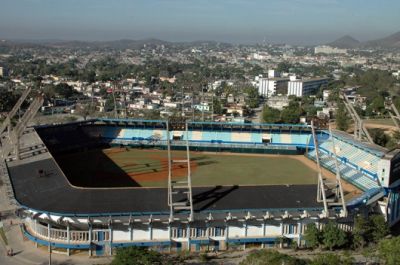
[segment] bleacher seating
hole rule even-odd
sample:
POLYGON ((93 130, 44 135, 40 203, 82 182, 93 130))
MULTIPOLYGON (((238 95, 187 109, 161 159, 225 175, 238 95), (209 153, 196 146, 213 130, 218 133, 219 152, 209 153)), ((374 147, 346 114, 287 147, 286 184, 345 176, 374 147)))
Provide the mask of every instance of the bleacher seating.
POLYGON ((292 134, 291 136, 292 140, 291 141, 292 143, 301 144, 308 144, 311 136, 310 134, 292 134))
POLYGON ((138 129, 134 130, 130 129, 122 129, 121 132, 122 135, 119 135, 118 138, 126 139, 139 140, 149 139, 153 138, 155 134, 153 129, 138 129))
POLYGON ((100 137, 110 139, 116 138, 118 137, 120 133, 120 129, 118 127, 100 126, 86 126, 82 128, 87 135, 91 137, 96 137, 94 138, 100 137))
POLYGON ((256 132, 252 132, 251 135, 251 142, 256 143, 262 143, 262 133, 256 132))
MULTIPOLYGON (((349 164, 357 169, 363 169, 367 171, 371 176, 371 177, 376 176, 377 172, 377 167, 380 157, 365 150, 352 145, 335 137, 335 147, 337 156, 345 163, 349 164)), ((321 149, 330 153, 333 153, 332 141, 325 141, 319 145, 320 149, 321 149)))
POLYGON ((62 127, 58 127, 42 129, 36 129, 39 135, 48 149, 55 153, 60 152, 71 150, 78 148, 95 146, 99 144, 99 142, 90 137, 83 131, 81 127, 77 126, 64 126, 62 127))
MULTIPOLYGON (((351 183, 359 188, 364 191, 374 188, 378 188, 379 186, 377 182, 370 177, 344 163, 339 161, 339 168, 341 177, 348 182, 351 183)), ((332 172, 336 173, 336 169, 335 162, 334 158, 328 154, 323 152, 319 152, 321 166, 322 166, 332 172)), ((316 150, 313 150, 308 153, 308 157, 312 159, 312 160, 316 160, 316 153, 315 155, 316 150)))
MULTIPOLYGON (((255 131, 254 132, 248 131, 210 131, 212 130, 195 131, 189 130, 188 135, 190 141, 199 142, 222 143, 262 144, 263 135, 268 135, 270 140, 270 144, 285 145, 299 145, 303 146, 310 143, 310 134, 291 133, 287 132, 283 133, 279 132, 263 133, 255 131)), ((153 138, 157 138, 162 140, 166 140, 166 134, 165 130, 145 128, 133 128, 106 126, 88 126, 84 128, 85 132, 92 137, 102 137, 110 140, 114 139, 123 140, 144 140, 153 138)), ((181 140, 186 140, 186 135, 184 131, 174 131, 169 134, 172 140, 174 135, 181 137, 181 140)))

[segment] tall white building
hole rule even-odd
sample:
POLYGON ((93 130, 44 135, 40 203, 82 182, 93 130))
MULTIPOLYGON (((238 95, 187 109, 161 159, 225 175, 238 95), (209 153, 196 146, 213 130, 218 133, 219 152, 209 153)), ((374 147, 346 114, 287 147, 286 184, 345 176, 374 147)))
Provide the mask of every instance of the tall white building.
POLYGON ((347 52, 347 50, 346 49, 342 49, 334 47, 324 45, 322 46, 316 46, 314 49, 314 53, 316 54, 320 53, 329 54, 346 54, 347 52))
POLYGON ((319 90, 321 86, 325 85, 328 83, 328 79, 326 78, 303 79, 295 79, 295 77, 291 77, 290 81, 288 83, 288 91, 287 95, 294 95, 298 97, 306 96, 315 94, 319 90))
POLYGON ((268 78, 275 78, 280 77, 280 73, 279 73, 275 70, 271 70, 273 69, 269 70, 268 71, 268 78))
POLYGON ((276 94, 280 92, 283 94, 286 94, 286 90, 288 85, 289 78, 260 78, 259 81, 259 85, 258 89, 259 95, 260 95, 267 98, 276 94))

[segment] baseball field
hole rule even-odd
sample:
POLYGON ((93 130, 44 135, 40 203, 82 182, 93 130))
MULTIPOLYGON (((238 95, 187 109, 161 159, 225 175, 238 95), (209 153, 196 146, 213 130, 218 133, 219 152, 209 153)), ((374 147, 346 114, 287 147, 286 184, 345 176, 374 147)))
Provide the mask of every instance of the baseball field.
MULTIPOLYGON (((161 150, 150 150, 115 148, 99 149, 55 157, 58 163, 66 175, 70 183, 75 186, 84 187, 167 187, 168 167, 167 151, 161 150)), ((252 154, 208 153, 191 152, 191 160, 192 182, 193 186, 238 185, 267 185, 290 184, 313 184, 317 183, 315 165, 303 156, 258 155, 252 154)), ((173 179, 178 180, 187 176, 187 167, 185 163, 173 164, 172 173, 173 179)), ((182 151, 173 151, 173 159, 186 159, 186 153, 182 151)))

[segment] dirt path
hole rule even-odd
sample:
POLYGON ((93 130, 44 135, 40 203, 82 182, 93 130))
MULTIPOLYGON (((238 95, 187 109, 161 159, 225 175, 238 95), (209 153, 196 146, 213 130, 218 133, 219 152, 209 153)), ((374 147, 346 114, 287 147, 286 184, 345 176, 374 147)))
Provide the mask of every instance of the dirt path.
POLYGON ((391 135, 398 130, 396 126, 388 125, 378 124, 370 123, 366 122, 365 125, 366 128, 369 129, 376 129, 374 128, 383 129, 387 134, 391 135))

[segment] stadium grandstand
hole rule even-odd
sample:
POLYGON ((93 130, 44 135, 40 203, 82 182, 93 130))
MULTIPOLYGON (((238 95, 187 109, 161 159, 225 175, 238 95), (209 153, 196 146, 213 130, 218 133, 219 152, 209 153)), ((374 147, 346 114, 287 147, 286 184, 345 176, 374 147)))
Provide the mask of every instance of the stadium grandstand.
POLYGON ((172 122, 161 120, 108 119, 103 118, 71 123, 28 127, 26 123, 13 126, 10 122, 2 127, 2 160, 3 176, 11 186, 10 197, 14 200, 23 223, 23 233, 31 241, 69 253, 76 249, 88 251, 89 255, 111 255, 116 247, 145 246, 164 251, 190 250, 195 251, 210 248, 221 250, 239 246, 244 248, 249 244, 264 247, 295 241, 298 245, 304 244, 303 234, 308 223, 315 223, 319 228, 332 219, 344 230, 351 230, 355 215, 376 212, 383 214, 391 226, 400 219, 399 200, 399 151, 386 149, 359 141, 343 132, 314 127, 314 125, 225 123, 207 122, 172 122), (247 154, 274 154, 282 157, 295 155, 310 158, 318 167, 318 184, 296 185, 265 185, 191 186, 191 160, 190 153, 194 151, 219 153, 225 152, 247 154), (168 156, 165 176, 168 180, 168 187, 140 187, 96 188, 78 187, 71 184, 58 159, 61 155, 83 152, 96 148, 108 148, 113 146, 122 150, 126 148, 163 150, 168 156), (174 181, 171 176, 174 163, 186 164, 187 175, 185 181, 174 181), (322 167, 336 174, 336 181, 332 190, 321 175, 322 167), (349 197, 344 197, 341 180, 358 188, 361 192, 349 197), (172 150, 187 150, 184 159, 174 159, 172 150), (9 139, 18 139, 10 143, 9 139))

